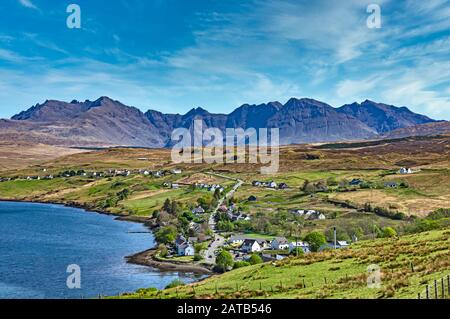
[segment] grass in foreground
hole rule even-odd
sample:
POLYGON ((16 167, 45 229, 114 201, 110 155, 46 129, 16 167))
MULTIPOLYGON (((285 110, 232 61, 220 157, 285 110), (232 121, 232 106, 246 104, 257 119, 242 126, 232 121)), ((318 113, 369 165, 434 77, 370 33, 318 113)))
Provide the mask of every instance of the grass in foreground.
POLYGON ((119 298, 279 298, 335 298, 340 299, 353 298, 417 298, 419 292, 424 296, 425 286, 435 280, 450 275, 450 230, 446 229, 405 236, 398 239, 383 239, 361 242, 346 250, 330 251, 269 263, 240 268, 221 275, 214 276, 198 283, 160 291, 153 289, 142 289, 135 293, 123 295, 119 298), (367 281, 369 275, 366 267, 375 264, 381 268, 382 286, 378 289, 368 288, 367 281))

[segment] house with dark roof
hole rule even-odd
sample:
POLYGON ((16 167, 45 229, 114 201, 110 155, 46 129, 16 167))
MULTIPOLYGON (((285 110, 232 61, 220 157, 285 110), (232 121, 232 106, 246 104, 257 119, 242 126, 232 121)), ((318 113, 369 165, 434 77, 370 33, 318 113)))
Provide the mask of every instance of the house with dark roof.
POLYGON ((386 188, 396 188, 398 187, 398 183, 396 182, 385 182, 384 185, 386 188))
POLYGON ((204 214, 205 212, 205 210, 200 206, 197 207, 192 210, 192 213, 197 214, 204 214))
POLYGON ((357 186, 363 183, 364 182, 360 179, 352 179, 349 183, 349 185, 353 186, 357 186))
POLYGON ((274 250, 284 250, 289 248, 289 244, 288 240, 284 237, 277 237, 271 241, 271 248, 274 250))
POLYGON ((259 252, 263 249, 262 248, 256 239, 245 239, 242 245, 241 250, 248 253, 259 252))

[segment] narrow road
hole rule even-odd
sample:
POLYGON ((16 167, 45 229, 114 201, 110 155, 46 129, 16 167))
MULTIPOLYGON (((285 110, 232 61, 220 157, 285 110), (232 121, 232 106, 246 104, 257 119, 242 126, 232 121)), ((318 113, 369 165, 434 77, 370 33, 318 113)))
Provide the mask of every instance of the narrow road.
POLYGON ((245 182, 241 181, 243 180, 231 178, 223 175, 213 173, 209 173, 209 174, 224 178, 233 180, 237 182, 230 191, 221 198, 220 199, 217 206, 211 214, 210 213, 209 224, 210 229, 214 232, 214 241, 210 245, 205 252, 205 263, 215 264, 216 260, 215 254, 225 243, 225 238, 218 233, 216 227, 215 217, 219 208, 220 208, 226 199, 231 198, 241 185, 245 182))

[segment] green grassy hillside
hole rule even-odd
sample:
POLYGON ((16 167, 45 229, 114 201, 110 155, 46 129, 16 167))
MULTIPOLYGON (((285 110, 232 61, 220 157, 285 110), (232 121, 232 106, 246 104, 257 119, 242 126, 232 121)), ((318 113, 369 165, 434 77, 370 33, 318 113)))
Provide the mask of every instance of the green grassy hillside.
POLYGON ((245 267, 212 277, 194 284, 160 291, 153 289, 144 289, 132 294, 125 294, 120 298, 417 298, 419 293, 424 296, 426 285, 450 274, 450 228, 406 236, 396 239, 382 239, 361 242, 348 249, 311 254, 301 257, 295 257, 275 262, 245 267), (374 264, 381 268, 381 288, 368 288, 367 281, 369 275, 367 267, 374 264))

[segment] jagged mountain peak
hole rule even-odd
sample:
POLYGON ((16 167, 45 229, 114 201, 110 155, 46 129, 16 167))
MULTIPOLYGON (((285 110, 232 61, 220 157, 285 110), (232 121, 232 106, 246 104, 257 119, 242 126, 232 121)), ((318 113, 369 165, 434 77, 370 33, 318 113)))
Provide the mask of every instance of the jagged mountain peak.
POLYGON ((198 108, 193 108, 188 112, 184 115, 184 117, 201 116, 212 114, 208 112, 208 111, 201 107, 196 107, 198 108))
POLYGON ((323 102, 310 98, 291 98, 284 105, 277 101, 260 104, 244 104, 229 114, 214 114, 200 107, 194 108, 185 114, 167 114, 149 109, 144 115, 139 109, 125 105, 106 96, 102 96, 94 101, 87 100, 82 102, 73 99, 70 103, 54 100, 48 100, 14 116, 8 124, 0 126, 0 131, 13 128, 16 122, 21 121, 23 125, 29 125, 42 134, 55 134, 58 140, 67 140, 67 145, 110 145, 155 147, 170 146, 170 137, 175 128, 191 128, 195 119, 202 119, 204 128, 215 127, 224 130, 228 128, 279 128, 281 144, 338 141, 345 140, 375 138, 396 129, 433 122, 430 118, 412 112, 405 107, 397 107, 368 100, 345 105, 339 108, 335 108, 323 102))
POLYGON ((435 121, 424 115, 417 114, 411 111, 406 107, 399 107, 367 100, 360 103, 347 104, 337 109, 338 112, 350 115, 367 124, 381 134, 401 128, 428 123, 435 121))

